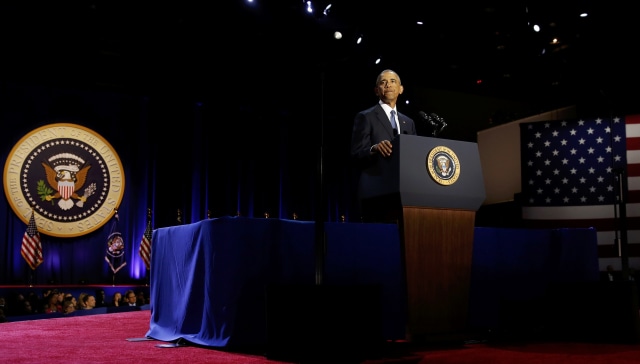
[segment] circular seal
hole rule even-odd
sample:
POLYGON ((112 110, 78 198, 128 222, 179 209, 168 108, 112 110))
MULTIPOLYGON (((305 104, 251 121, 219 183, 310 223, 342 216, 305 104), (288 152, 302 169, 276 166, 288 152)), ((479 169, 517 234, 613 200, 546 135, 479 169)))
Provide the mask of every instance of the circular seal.
POLYGON ((108 255, 114 258, 120 258, 124 253, 124 242, 120 233, 116 232, 109 236, 107 243, 108 247, 107 252, 108 255))
POLYGON ((426 164, 427 170, 434 181, 442 185, 453 185, 457 180, 460 173, 460 164, 457 156, 452 150, 444 146, 437 146, 431 150, 427 157, 426 164))
POLYGON ((32 211, 37 214, 36 221, 39 232, 55 237, 74 237, 87 234, 103 226, 115 213, 124 195, 125 177, 121 161, 112 146, 101 136, 88 128, 78 125, 65 123, 47 125, 33 130, 19 140, 9 154, 5 164, 3 177, 5 194, 14 212, 27 224, 32 211))

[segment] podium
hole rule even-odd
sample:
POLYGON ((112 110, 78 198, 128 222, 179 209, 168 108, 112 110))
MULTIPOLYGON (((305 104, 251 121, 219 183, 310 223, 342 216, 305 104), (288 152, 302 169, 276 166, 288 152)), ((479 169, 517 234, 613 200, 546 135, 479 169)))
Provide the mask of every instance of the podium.
POLYGON ((408 304, 406 328, 408 341, 441 341, 456 340, 464 336, 467 325, 475 220, 475 214, 485 200, 484 183, 477 144, 473 143, 412 135, 399 135, 392 141, 394 153, 388 158, 381 158, 361 174, 359 184, 359 197, 364 215, 372 222, 396 222, 399 226, 400 238, 408 304))

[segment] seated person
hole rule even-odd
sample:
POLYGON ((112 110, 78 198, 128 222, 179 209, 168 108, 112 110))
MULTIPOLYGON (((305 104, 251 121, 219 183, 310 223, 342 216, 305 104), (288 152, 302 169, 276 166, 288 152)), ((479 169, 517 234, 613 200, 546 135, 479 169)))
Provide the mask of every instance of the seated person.
POLYGON ((110 302, 110 306, 113 307, 118 307, 122 305, 122 294, 119 292, 115 292, 112 297, 112 301, 110 302))
POLYGON ((127 292, 126 290, 124 297, 124 301, 123 306, 137 306, 137 297, 134 291, 132 290, 128 290, 127 292))
POLYGON ((65 300, 63 303, 63 314, 69 314, 75 312, 75 309, 76 305, 70 300, 65 300))
POLYGON ((96 300, 95 296, 91 295, 87 295, 83 297, 83 309, 85 309, 86 310, 95 308, 96 304, 96 300))

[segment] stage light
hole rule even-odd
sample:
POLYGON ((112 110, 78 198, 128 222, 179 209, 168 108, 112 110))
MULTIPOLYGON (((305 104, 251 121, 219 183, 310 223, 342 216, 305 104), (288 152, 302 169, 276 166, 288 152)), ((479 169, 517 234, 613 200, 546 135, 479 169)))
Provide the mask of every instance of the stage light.
POLYGON ((334 38, 338 40, 342 38, 342 33, 338 31, 337 31, 335 32, 334 33, 334 38))
POLYGON ((362 36, 360 36, 359 38, 358 36, 356 43, 359 44, 362 42, 362 36))
POLYGON ((379 57, 377 60, 376 58, 375 64, 379 64, 381 61, 381 60, 379 57))
POLYGON ((325 8, 323 12, 324 15, 328 15, 328 13, 332 5, 333 4, 328 4, 325 8))

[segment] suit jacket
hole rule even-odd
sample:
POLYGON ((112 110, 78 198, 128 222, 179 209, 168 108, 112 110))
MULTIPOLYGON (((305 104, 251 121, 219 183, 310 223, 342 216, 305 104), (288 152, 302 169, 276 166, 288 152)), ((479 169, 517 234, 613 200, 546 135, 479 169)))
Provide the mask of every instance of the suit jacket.
MULTIPOLYGON (((349 217, 349 221, 357 221, 370 220, 366 216, 360 200, 358 196, 358 187, 361 172, 375 162, 379 156, 378 154, 371 155, 370 150, 373 145, 385 140, 393 140, 395 136, 388 117, 380 104, 374 106, 356 114, 352 132, 351 147, 350 153, 352 162, 351 181, 351 194, 352 196, 349 217)), ((415 124, 411 118, 401 113, 398 113, 399 134, 417 135, 415 124)))
MULTIPOLYGON (((351 155, 352 159, 358 166, 358 168, 366 168, 376 156, 370 156, 370 149, 373 145, 385 140, 393 140, 394 136, 390 121, 381 105, 378 104, 366 110, 360 112, 356 115, 353 127, 351 143, 351 155)), ((398 123, 400 127, 399 132, 401 134, 417 135, 415 124, 411 118, 402 113, 398 112, 398 123)))

